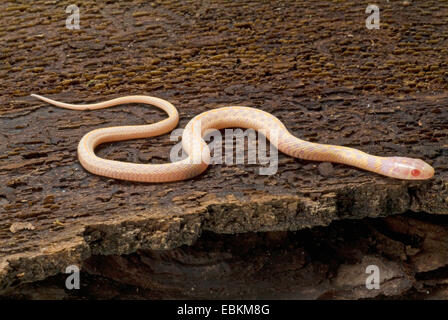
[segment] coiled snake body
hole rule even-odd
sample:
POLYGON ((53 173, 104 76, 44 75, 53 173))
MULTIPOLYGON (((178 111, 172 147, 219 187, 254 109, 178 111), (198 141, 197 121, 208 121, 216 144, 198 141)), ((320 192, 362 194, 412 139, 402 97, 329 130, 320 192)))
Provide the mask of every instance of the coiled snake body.
POLYGON ((371 155, 356 149, 340 146, 314 143, 302 140, 292 135, 286 128, 280 120, 271 114, 255 108, 236 106, 225 107, 207 111, 196 116, 187 125, 182 136, 182 146, 188 155, 186 159, 176 162, 161 164, 141 164, 124 162, 105 159, 96 156, 94 152, 95 147, 101 143, 156 136, 169 132, 177 126, 179 118, 177 110, 171 103, 159 98, 147 96, 127 96, 95 104, 77 105, 64 103, 33 94, 32 96, 56 106, 63 108, 77 110, 91 110, 104 108, 127 103, 141 103, 153 105, 162 109, 168 114, 168 118, 153 124, 113 127, 97 129, 89 132, 79 141, 78 152, 79 161, 86 170, 98 175, 119 179, 143 182, 165 182, 183 180, 197 176, 207 168, 210 156, 210 151, 202 136, 209 129, 222 129, 228 127, 251 128, 263 132, 270 141, 277 149, 290 156, 307 160, 324 161, 346 164, 394 178, 413 180, 430 179, 434 174, 434 169, 427 163, 419 159, 400 157, 383 157, 371 155))

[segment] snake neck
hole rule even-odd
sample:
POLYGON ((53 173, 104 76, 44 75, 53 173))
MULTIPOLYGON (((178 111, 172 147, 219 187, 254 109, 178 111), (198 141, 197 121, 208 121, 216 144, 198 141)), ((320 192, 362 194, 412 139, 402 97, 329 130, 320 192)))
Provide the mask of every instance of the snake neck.
POLYGON ((279 143, 279 150, 291 156, 306 160, 331 162, 345 164, 367 170, 376 172, 382 174, 383 157, 371 155, 359 150, 348 147, 315 143, 302 140, 290 134, 279 143))

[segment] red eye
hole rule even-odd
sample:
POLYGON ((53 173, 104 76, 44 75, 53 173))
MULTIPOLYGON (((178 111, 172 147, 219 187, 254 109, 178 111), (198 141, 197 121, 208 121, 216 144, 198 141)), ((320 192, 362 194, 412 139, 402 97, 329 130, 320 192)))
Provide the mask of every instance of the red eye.
POLYGON ((415 177, 416 177, 420 175, 420 171, 418 169, 414 169, 411 171, 411 175, 415 177))

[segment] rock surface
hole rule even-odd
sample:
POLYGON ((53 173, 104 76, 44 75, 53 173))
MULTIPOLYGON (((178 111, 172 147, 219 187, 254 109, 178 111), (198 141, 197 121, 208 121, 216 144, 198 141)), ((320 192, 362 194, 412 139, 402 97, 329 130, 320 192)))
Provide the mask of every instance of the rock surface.
POLYGON ((317 227, 306 230, 220 235, 206 231, 195 244, 168 250, 140 250, 128 255, 94 255, 84 261, 82 266, 80 290, 64 290, 66 275, 58 275, 30 284, 22 284, 4 292, 3 296, 26 299, 191 299, 392 299, 445 299, 448 295, 448 260, 446 256, 446 240, 448 236, 448 217, 435 218, 429 215, 407 213, 400 216, 372 219, 336 221, 327 227, 317 227), (376 266, 378 270, 378 288, 366 289, 366 282, 371 283, 369 266, 376 266))
MULTIPOLYGON (((19 3, 0 2, 0 178, 0 288, 4 292, 60 274, 70 264, 84 265, 101 255, 111 255, 103 259, 121 260, 141 250, 151 257, 153 250, 168 250, 168 255, 183 246, 196 244, 202 233, 230 234, 252 232, 290 232, 329 224, 338 220, 386 217, 411 211, 435 215, 448 214, 448 65, 447 61, 448 5, 437 1, 420 1, 404 8, 399 1, 381 4, 381 30, 368 30, 365 26, 365 4, 355 1, 251 2, 240 4, 224 1, 214 1, 206 5, 199 2, 156 1, 150 2, 133 0, 125 3, 95 3, 80 0, 81 30, 65 29, 65 4, 41 1, 19 3), (276 115, 294 135, 310 141, 355 147, 370 154, 423 158, 436 169, 435 179, 419 182, 398 181, 338 164, 329 165, 290 158, 280 153, 276 175, 264 176, 258 174, 259 165, 215 165, 195 179, 161 185, 124 182, 91 175, 82 168, 76 158, 76 146, 82 135, 95 128, 117 125, 151 123, 164 119, 163 113, 146 106, 123 106, 99 112, 76 112, 51 107, 29 97, 30 92, 73 103, 93 102, 129 94, 147 94, 167 99, 180 109, 180 129, 195 115, 212 108, 236 104, 257 107, 276 115)), ((398 295, 416 285, 398 261, 409 258, 418 274, 437 272, 446 265, 445 227, 430 225, 433 230, 422 243, 424 250, 417 252, 415 246, 391 240, 382 248, 391 261, 377 261, 388 270, 383 296, 398 295)), ((117 160, 148 163, 165 163, 175 142, 163 137, 101 145, 97 151, 100 156, 117 160)), ((314 288, 315 281, 309 282, 315 293, 296 295, 300 297, 345 297, 344 286, 357 286, 361 281, 345 284, 345 274, 378 257, 366 251, 362 259, 340 262, 339 280, 335 280, 336 294, 314 288)), ((427 225, 421 221, 411 228, 409 220, 393 217, 395 232, 425 234, 427 225)), ((317 272, 324 284, 330 278, 317 272)), ((230 239, 244 235, 215 236, 230 239)), ((434 280, 419 281, 424 286, 434 280)), ((361 292, 358 297, 371 297, 361 292)))

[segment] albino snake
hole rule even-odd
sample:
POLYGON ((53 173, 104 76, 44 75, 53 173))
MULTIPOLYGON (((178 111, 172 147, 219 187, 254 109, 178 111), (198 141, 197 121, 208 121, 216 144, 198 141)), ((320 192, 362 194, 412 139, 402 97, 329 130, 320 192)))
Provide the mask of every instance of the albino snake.
POLYGON ((370 155, 356 149, 341 146, 313 143, 299 139, 289 133, 280 120, 271 114, 258 109, 248 107, 234 106, 220 108, 201 113, 192 119, 187 125, 182 136, 182 146, 188 155, 186 159, 176 162, 161 164, 140 164, 109 160, 97 157, 94 152, 95 147, 103 143, 108 142, 156 136, 169 132, 177 126, 179 118, 177 110, 171 103, 159 98, 147 96, 127 96, 95 104, 77 105, 63 103, 33 94, 34 97, 59 107, 76 110, 89 110, 105 108, 120 104, 131 103, 141 103, 153 105, 162 109, 167 112, 168 118, 153 124, 103 128, 94 130, 83 136, 78 146, 78 153, 79 161, 86 170, 98 175, 119 179, 144 182, 165 182, 183 180, 194 177, 206 170, 210 157, 210 151, 202 136, 209 129, 220 129, 231 127, 251 128, 260 131, 264 131, 266 136, 277 149, 290 156, 307 160, 324 161, 346 164, 394 178, 414 180, 429 179, 434 175, 434 169, 427 163, 419 159, 400 157, 382 157, 370 155), (201 155, 199 161, 193 161, 198 155, 198 151, 201 155), (277 132, 272 140, 271 132, 277 132), (194 132, 195 128, 199 128, 200 133, 194 132), (199 145, 200 149, 195 149, 193 145, 199 145))

